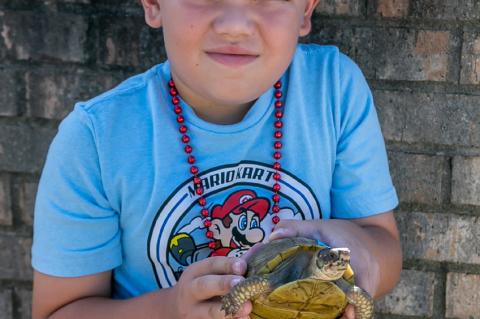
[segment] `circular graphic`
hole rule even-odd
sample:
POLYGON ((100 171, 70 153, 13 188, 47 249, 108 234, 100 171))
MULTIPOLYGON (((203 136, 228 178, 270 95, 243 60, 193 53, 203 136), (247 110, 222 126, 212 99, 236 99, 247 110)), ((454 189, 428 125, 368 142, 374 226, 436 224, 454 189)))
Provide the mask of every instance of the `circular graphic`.
MULTIPOLYGON (((213 231, 216 248, 210 250, 205 234, 207 230, 199 213, 199 207, 196 203, 197 197, 191 178, 181 184, 164 203, 158 212, 150 231, 148 243, 148 253, 159 287, 164 288, 173 286, 185 268, 194 262, 213 255, 228 256, 239 256, 256 243, 267 239, 274 225, 271 220, 272 190, 274 170, 269 166, 259 162, 243 161, 237 164, 220 166, 209 170, 200 175, 211 218, 212 223, 208 230, 213 231)), ((281 219, 318 219, 322 217, 319 203, 308 186, 287 171, 282 170, 280 211, 278 214, 281 219)))

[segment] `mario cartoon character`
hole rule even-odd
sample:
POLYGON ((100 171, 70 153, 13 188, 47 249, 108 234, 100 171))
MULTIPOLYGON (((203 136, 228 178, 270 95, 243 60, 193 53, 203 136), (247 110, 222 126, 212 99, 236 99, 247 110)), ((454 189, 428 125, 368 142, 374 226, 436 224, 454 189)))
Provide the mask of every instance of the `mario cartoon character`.
POLYGON ((230 195, 225 201, 223 205, 215 205, 212 209, 212 224, 209 228, 214 234, 213 238, 217 241, 217 248, 210 254, 213 256, 239 256, 245 252, 252 246, 257 243, 263 241, 265 234, 264 230, 260 227, 262 221, 269 211, 270 204, 269 199, 258 197, 254 191, 248 190, 240 190, 230 195))

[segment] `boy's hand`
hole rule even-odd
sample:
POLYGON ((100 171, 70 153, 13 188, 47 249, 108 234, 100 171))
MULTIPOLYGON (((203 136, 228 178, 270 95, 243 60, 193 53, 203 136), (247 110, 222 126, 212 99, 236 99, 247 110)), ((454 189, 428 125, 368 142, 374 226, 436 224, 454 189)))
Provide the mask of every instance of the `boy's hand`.
MULTIPOLYGON (((221 319, 225 318, 225 313, 221 308, 221 303, 218 297, 223 295, 229 292, 231 287, 244 278, 242 276, 246 270, 246 262, 240 258, 218 257, 210 257, 190 265, 183 273, 176 285, 172 288, 173 292, 173 306, 175 310, 175 319, 221 319)), ((247 319, 252 307, 250 302, 246 302, 234 318, 243 319, 247 319)))

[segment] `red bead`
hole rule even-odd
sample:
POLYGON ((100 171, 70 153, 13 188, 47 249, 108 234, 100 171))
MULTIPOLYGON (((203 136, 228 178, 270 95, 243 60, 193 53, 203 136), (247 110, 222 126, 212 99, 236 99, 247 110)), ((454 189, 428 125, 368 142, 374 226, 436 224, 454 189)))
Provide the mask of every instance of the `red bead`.
POLYGON ((202 188, 197 188, 196 191, 197 195, 203 195, 204 191, 204 189, 202 188))
POLYGON ((279 181, 281 179, 281 175, 278 173, 274 173, 273 178, 274 180, 279 181))
POLYGON ((213 238, 214 234, 212 231, 207 231, 206 233, 206 237, 209 238, 213 238))
POLYGON ((188 135, 183 135, 182 138, 182 142, 186 144, 189 143, 190 139, 188 135))
POLYGON ((180 102, 179 98, 175 96, 175 97, 172 98, 172 102, 174 105, 178 105, 180 102))
POLYGON ((191 146, 190 145, 186 145, 184 149, 187 154, 193 153, 192 152, 193 150, 191 146))
POLYGON ((200 206, 204 207, 206 205, 206 201, 205 198, 202 197, 198 199, 198 202, 200 206))
POLYGON ((279 217, 275 215, 275 216, 272 217, 272 221, 274 224, 278 224, 280 222, 280 218, 279 217))
POLYGON ((195 162, 195 157, 193 156, 189 156, 187 160, 189 164, 194 164, 195 162))
POLYGON ((284 107, 283 106, 283 102, 281 101, 276 101, 275 103, 275 107, 278 108, 284 107))
POLYGON ((272 208, 272 210, 274 213, 278 213, 280 211, 280 207, 278 205, 274 205, 272 208))
POLYGON ((276 131, 274 135, 275 137, 275 138, 279 139, 282 138, 283 135, 281 131, 276 131))
POLYGON ((272 200, 276 203, 278 203, 279 202, 281 198, 280 195, 276 194, 275 193, 272 197, 272 200))
POLYGON ((187 131, 187 127, 185 125, 181 125, 179 128, 179 132, 183 134, 185 134, 187 131))
POLYGON ((198 172, 199 171, 197 167, 196 166, 192 166, 190 169, 190 171, 192 175, 196 175, 198 172))
POLYGON ((275 162, 273 166, 274 169, 276 170, 280 170, 281 166, 282 165, 278 162, 275 162))
POLYGON ((177 118, 177 122, 179 123, 183 123, 185 120, 183 116, 182 115, 178 115, 177 118))
MULTIPOLYGON (((213 241, 208 243, 208 247, 211 249, 215 249, 216 247, 216 243, 213 241)), ((212 254, 213 256, 213 253, 212 254)))
POLYGON ((275 93, 275 97, 278 99, 282 97, 283 95, 281 91, 279 90, 278 89, 275 93))
POLYGON ((204 217, 209 217, 209 213, 208 209, 205 209, 205 208, 201 210, 201 215, 204 217))
POLYGON ((204 226, 208 228, 209 227, 213 224, 212 223, 210 220, 205 220, 204 222, 204 226))
POLYGON ((282 128, 283 124, 283 122, 279 120, 278 119, 275 123, 275 127, 278 128, 282 128))
POLYGON ((177 114, 180 114, 182 112, 182 108, 180 106, 176 105, 174 108, 174 112, 177 114))
POLYGON ((279 152, 275 152, 273 156, 276 160, 282 159, 281 158, 281 153, 279 152))
POLYGON ((196 176, 195 176, 193 180, 194 182, 194 184, 201 184, 201 178, 200 178, 196 176))
POLYGON ((282 85, 281 81, 277 81, 274 85, 274 86, 276 89, 280 89, 282 86, 282 85))
POLYGON ((281 111, 277 111, 275 114, 275 115, 277 119, 281 119, 283 116, 283 112, 281 111))
POLYGON ((170 94, 173 96, 176 96, 177 95, 177 91, 173 86, 170 90, 170 94))
POLYGON ((282 147, 282 143, 279 141, 278 141, 274 143, 274 148, 277 149, 281 149, 282 147))
POLYGON ((171 81, 170 79, 168 83, 169 87, 171 87, 171 88, 175 86, 174 82, 171 78, 171 81))
POLYGON ((276 183, 273 185, 273 190, 276 192, 280 191, 281 187, 280 184, 276 183))

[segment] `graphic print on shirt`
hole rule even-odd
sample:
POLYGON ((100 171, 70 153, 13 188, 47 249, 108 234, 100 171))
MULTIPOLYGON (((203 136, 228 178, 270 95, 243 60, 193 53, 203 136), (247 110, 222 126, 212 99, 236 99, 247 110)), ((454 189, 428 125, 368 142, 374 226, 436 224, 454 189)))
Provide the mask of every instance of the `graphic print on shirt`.
MULTIPOLYGON (((148 246, 148 253, 159 288, 164 288, 173 286, 185 268, 197 261, 210 256, 240 256, 252 246, 267 239, 274 225, 272 221, 272 185, 276 182, 273 178, 274 170, 269 166, 259 162, 243 161, 237 164, 216 167, 199 175, 202 180, 207 207, 211 217, 211 226, 207 228, 204 224, 204 218, 200 214, 200 207, 197 203, 198 196, 195 192, 192 179, 187 180, 175 190, 158 211, 149 235, 148 246), (205 237, 208 229, 214 234, 212 240, 205 237), (207 244, 211 241, 215 241, 215 248, 211 249, 207 244)), ((311 189, 296 177, 286 171, 281 170, 280 211, 278 215, 281 219, 295 219, 299 220, 318 219, 322 217, 320 206, 311 189)))

